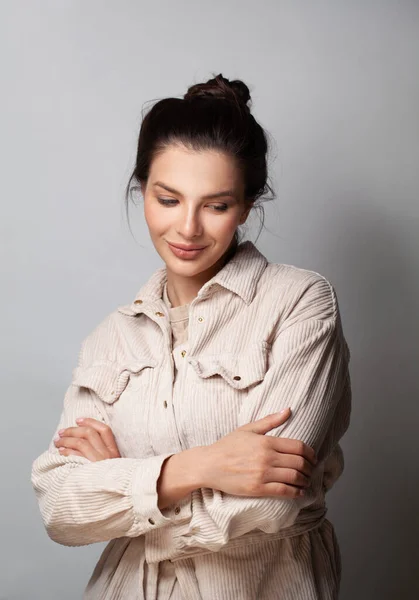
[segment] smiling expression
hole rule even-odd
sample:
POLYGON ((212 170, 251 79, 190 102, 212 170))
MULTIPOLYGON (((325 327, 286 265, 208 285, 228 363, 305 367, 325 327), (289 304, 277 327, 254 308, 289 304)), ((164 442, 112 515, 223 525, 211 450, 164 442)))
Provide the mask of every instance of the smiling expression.
POLYGON ((231 245, 237 227, 247 219, 250 207, 245 207, 242 175, 231 157, 215 151, 192 151, 180 146, 170 146, 154 158, 146 186, 142 186, 144 201, 144 214, 154 246, 167 267, 168 279, 185 278, 196 278, 200 285, 215 274, 224 255, 231 245))

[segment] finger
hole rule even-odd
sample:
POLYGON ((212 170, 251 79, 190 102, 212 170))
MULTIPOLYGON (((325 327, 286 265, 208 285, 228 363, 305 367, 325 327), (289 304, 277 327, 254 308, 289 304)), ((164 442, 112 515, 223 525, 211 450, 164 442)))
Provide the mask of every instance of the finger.
POLYGON ((82 438, 87 440, 94 449, 104 457, 108 457, 108 452, 106 447, 100 435, 93 428, 89 427, 79 426, 81 427, 70 427, 60 431, 59 433, 60 437, 78 438, 82 438))
POLYGON ((302 487, 305 488, 310 486, 311 482, 310 478, 302 474, 301 472, 294 469, 273 467, 265 472, 266 482, 269 483, 273 482, 282 483, 298 487, 302 487))
POLYGON ((249 431, 260 434, 264 434, 287 421, 291 414, 291 408, 286 408, 281 411, 277 413, 270 414, 256 421, 248 423, 238 428, 239 429, 249 431))
POLYGON ((61 447, 59 448, 58 449, 60 454, 66 456, 74 455, 83 457, 84 458, 85 458, 83 454, 80 452, 69 448, 61 447))
POLYGON ((87 459, 93 461, 101 460, 101 456, 91 445, 87 440, 83 438, 71 437, 64 437, 54 443, 59 448, 65 448, 78 451, 87 459))
POLYGON ((263 492, 262 492, 261 496, 265 497, 266 496, 278 497, 291 498, 295 499, 297 498, 304 497, 307 493, 305 489, 299 488, 291 485, 280 483, 276 483, 272 482, 263 485, 262 488, 263 492))
POLYGON ((303 457, 298 455, 275 452, 275 456, 272 458, 271 465, 273 467, 277 467, 288 468, 296 470, 309 477, 311 477, 314 469, 313 465, 309 461, 303 457))
POLYGON ((107 424, 91 418, 83 418, 75 420, 79 423, 84 426, 84 425, 94 428, 100 436, 105 446, 109 451, 112 457, 120 457, 119 450, 115 438, 111 429, 107 424))
POLYGON ((317 459, 316 454, 313 448, 309 446, 300 440, 271 436, 267 436, 273 448, 278 452, 290 454, 300 455, 314 465, 317 463, 317 459))

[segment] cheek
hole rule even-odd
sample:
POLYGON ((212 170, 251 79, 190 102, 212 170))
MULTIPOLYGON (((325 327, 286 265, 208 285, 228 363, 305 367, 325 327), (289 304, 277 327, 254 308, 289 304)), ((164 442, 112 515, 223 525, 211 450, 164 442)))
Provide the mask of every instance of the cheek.
POLYGON ((159 208, 159 207, 153 204, 145 203, 144 208, 144 216, 148 227, 151 233, 156 233, 165 229, 165 216, 159 208))
POLYGON ((224 235, 233 234, 239 224, 239 220, 237 214, 230 213, 232 214, 224 215, 220 218, 212 218, 210 226, 213 231, 224 235))

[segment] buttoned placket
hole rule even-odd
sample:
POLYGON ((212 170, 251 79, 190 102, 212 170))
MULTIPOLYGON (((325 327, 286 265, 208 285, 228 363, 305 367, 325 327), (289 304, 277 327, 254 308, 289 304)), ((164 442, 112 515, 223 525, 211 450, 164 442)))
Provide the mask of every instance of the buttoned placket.
MULTIPOLYGON (((180 433, 176 421, 176 404, 182 401, 189 365, 187 359, 191 344, 191 340, 199 341, 200 335, 195 329, 197 323, 202 332, 201 326, 205 323, 205 316, 200 308, 195 316, 194 306, 201 303, 202 297, 208 291, 202 291, 193 300, 190 305, 188 333, 188 342, 177 346, 172 352, 172 335, 168 312, 164 301, 160 299, 149 301, 137 298, 131 308, 134 314, 143 314, 155 322, 159 327, 164 338, 165 355, 158 367, 159 371, 156 402, 150 407, 150 419, 157 419, 159 434, 155 440, 151 439, 151 444, 156 455, 168 452, 168 446, 159 447, 158 444, 170 439, 172 449, 177 453, 187 449, 187 443, 180 433), (178 370, 176 385, 174 387, 175 368, 178 370)), ((162 511, 165 516, 172 517, 175 523, 191 518, 191 499, 189 495, 172 507, 168 507, 162 511)), ((146 556, 147 553, 148 540, 151 546, 154 534, 158 535, 158 529, 147 531, 146 538, 146 556)))
MULTIPOLYGON (((158 447, 159 440, 165 441, 170 440, 170 448, 175 448, 175 452, 180 452, 187 449, 187 442, 179 431, 176 420, 176 406, 182 401, 189 364, 186 358, 188 353, 189 341, 181 344, 172 350, 171 328, 166 306, 162 300, 156 300, 149 303, 138 298, 134 303, 137 314, 141 312, 155 322, 159 327, 164 337, 165 356, 158 367, 159 371, 156 402, 150 407, 150 419, 158 419, 158 439, 151 441, 155 454, 161 454, 169 451, 167 447, 158 447), (175 372, 175 367, 177 371, 176 386, 174 386, 175 372)), ((190 500, 190 494, 172 507, 168 507, 162 511, 165 516, 173 517, 175 523, 189 518, 191 513, 190 500)), ((204 322, 204 317, 201 313, 197 315, 196 320, 199 324, 204 322)), ((152 534, 153 530, 146 534, 146 538, 152 534)), ((155 521, 149 520, 152 525, 155 521)))
POLYGON ((180 420, 179 413, 182 409, 182 402, 188 401, 185 396, 186 392, 186 382, 189 365, 186 358, 188 354, 189 345, 188 340, 174 347, 173 352, 175 367, 177 371, 176 378, 176 383, 173 387, 172 392, 172 407, 175 423, 177 428, 178 436, 182 445, 182 449, 187 449, 188 446, 184 434, 177 425, 180 420))
MULTIPOLYGON (((159 366, 158 394, 154 405, 156 418, 159 417, 159 439, 171 439, 173 447, 175 439, 178 453, 186 449, 186 441, 180 434, 176 422, 176 406, 182 401, 189 364, 186 358, 188 353, 189 341, 181 344, 172 350, 172 335, 169 317, 164 301, 155 301, 149 304, 138 298, 134 304, 141 306, 141 311, 136 310, 137 314, 142 312, 156 323, 160 328, 164 337, 165 354, 167 358, 163 357, 163 361, 159 366), (163 424, 167 423, 167 434, 174 437, 167 438, 162 431, 163 424), (175 375, 175 367, 177 371, 176 384, 174 387, 175 375)), ((185 498, 161 511, 164 516, 172 518, 174 525, 184 521, 186 529, 192 512, 190 493, 185 498)), ((196 578, 191 576, 189 561, 185 556, 185 561, 178 561, 176 565, 176 572, 182 582, 183 591, 189 594, 196 584, 196 578)), ((162 537, 167 533, 163 527, 148 531, 145 535, 145 558, 147 563, 152 559, 154 547, 158 547, 162 537)), ((147 586, 146 597, 156 597, 158 582, 158 569, 156 563, 148 565, 147 586)), ((195 318, 198 323, 204 323, 204 316, 200 314, 195 318)), ((155 447, 156 441, 152 442, 153 448, 156 454, 161 453, 161 448, 155 447)), ((150 524, 155 524, 154 520, 149 520, 150 524)), ((191 332, 189 324, 189 338, 191 332)), ((141 576, 143 581, 144 571, 141 576)))

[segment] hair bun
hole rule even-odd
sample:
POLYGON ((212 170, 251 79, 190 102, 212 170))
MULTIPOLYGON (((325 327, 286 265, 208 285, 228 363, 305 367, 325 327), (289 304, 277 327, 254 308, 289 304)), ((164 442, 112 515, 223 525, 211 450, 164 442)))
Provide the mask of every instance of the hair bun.
POLYGON ((196 84, 188 88, 187 92, 184 96, 184 99, 189 99, 197 97, 209 97, 231 101, 238 103, 250 113, 250 108, 247 103, 252 100, 251 98, 248 86, 242 80, 236 80, 230 81, 220 74, 204 83, 196 84))

